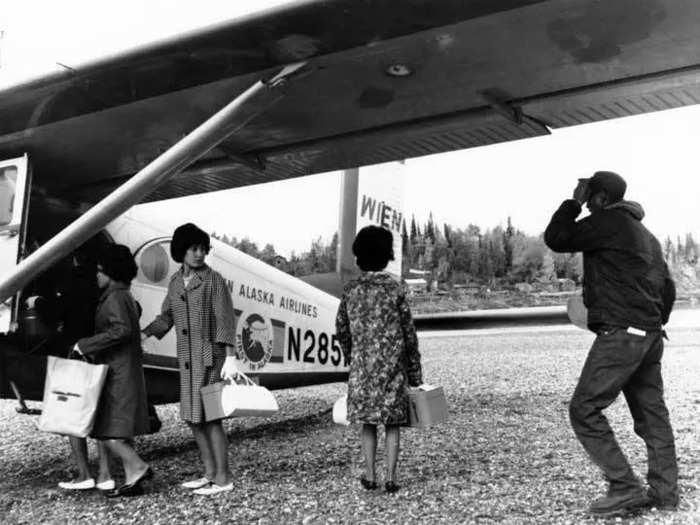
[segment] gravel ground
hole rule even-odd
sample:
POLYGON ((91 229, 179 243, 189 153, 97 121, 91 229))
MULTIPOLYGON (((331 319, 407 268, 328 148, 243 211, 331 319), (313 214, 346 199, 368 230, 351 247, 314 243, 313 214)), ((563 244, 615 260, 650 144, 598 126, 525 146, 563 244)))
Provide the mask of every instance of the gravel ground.
MULTIPOLYGON (((36 432, 35 418, 15 415, 13 401, 0 401, 0 523, 165 523, 515 523, 632 523, 700 523, 700 446, 697 423, 700 418, 700 331, 672 332, 664 366, 668 402, 676 435, 681 471, 682 504, 677 512, 651 511, 622 519, 596 520, 585 515, 586 505, 604 490, 604 484, 573 435, 567 422, 567 403, 592 337, 585 333, 535 333, 422 339, 421 344, 426 381, 445 386, 451 413, 450 422, 427 431, 403 430, 399 494, 365 492, 357 481, 362 471, 357 429, 334 426, 330 421, 330 406, 345 390, 342 384, 278 391, 281 415, 268 419, 227 420, 237 487, 233 493, 205 499, 178 488, 180 480, 199 475, 199 460, 190 434, 178 419, 176 405, 157 407, 164 426, 160 433, 140 439, 136 447, 157 473, 145 496, 117 501, 105 499, 96 493, 67 494, 56 489, 56 483, 73 473, 66 439, 36 432)), ((645 472, 644 445, 634 434, 624 401, 619 401, 607 412, 621 443, 640 475, 645 472)))

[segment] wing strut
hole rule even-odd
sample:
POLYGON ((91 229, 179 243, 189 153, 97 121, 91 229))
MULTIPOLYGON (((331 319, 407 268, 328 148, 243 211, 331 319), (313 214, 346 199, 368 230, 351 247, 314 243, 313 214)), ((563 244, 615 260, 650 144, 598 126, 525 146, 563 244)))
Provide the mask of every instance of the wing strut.
POLYGON ((284 67, 275 77, 257 82, 135 175, 27 258, 20 262, 14 270, 0 279, 0 303, 12 296, 40 273, 71 252, 117 217, 139 202, 159 185, 205 154, 244 126, 258 114, 266 110, 285 96, 278 88, 306 64, 302 62, 284 67))

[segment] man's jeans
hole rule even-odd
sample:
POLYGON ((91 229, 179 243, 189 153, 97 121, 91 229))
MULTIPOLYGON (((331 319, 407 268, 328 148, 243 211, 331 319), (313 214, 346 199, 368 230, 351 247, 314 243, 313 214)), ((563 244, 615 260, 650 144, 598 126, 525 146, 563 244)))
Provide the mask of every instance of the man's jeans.
POLYGON ((600 331, 589 353, 570 404, 570 417, 572 426, 579 440, 592 459, 603 471, 610 484, 610 493, 617 493, 639 488, 640 484, 618 444, 606 418, 602 412, 623 392, 634 420, 634 431, 646 442, 648 457, 648 473, 649 495, 659 502, 668 505, 675 505, 678 501, 677 479, 678 475, 673 434, 663 396, 663 386, 661 374, 661 359, 663 352, 662 332, 647 332, 645 336, 630 334, 626 329, 614 327, 600 331))

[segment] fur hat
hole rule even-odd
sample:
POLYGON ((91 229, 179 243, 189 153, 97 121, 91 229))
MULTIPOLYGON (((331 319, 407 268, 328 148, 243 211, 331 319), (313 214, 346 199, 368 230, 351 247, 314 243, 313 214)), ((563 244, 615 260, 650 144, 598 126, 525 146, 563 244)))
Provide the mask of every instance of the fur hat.
POLYGON ((174 260, 179 263, 183 263, 184 255, 191 246, 200 245, 204 247, 207 254, 210 249, 210 239, 208 234, 192 223, 187 223, 175 228, 170 246, 171 255, 174 260))
POLYGON ((137 274, 138 269, 131 252, 127 246, 116 244, 108 244, 101 249, 97 258, 97 264, 102 267, 101 271, 113 280, 125 284, 129 284, 137 274))

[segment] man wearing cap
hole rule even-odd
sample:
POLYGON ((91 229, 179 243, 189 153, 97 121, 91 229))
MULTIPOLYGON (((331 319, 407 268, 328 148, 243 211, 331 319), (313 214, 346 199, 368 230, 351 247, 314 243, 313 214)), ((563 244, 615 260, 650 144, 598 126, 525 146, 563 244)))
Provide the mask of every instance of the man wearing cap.
POLYGON ((555 252, 583 252, 584 273, 583 284, 583 299, 588 311, 588 328, 597 334, 586 360, 570 404, 570 420, 577 437, 594 462, 602 469, 609 484, 608 493, 591 504, 589 512, 600 515, 614 514, 649 505, 673 510, 678 506, 677 464, 673 434, 663 396, 661 361, 663 350, 663 326, 668 320, 675 298, 675 287, 663 257, 660 244, 641 222, 644 212, 639 203, 623 200, 627 185, 622 177, 613 172, 598 171, 589 179, 580 179, 572 198, 563 202, 552 218, 545 232, 545 242, 555 252), (647 443, 649 492, 644 491, 617 442, 603 411, 616 399, 620 392, 624 394, 634 421, 634 431, 647 443), (591 214, 576 222, 585 202, 591 214))

